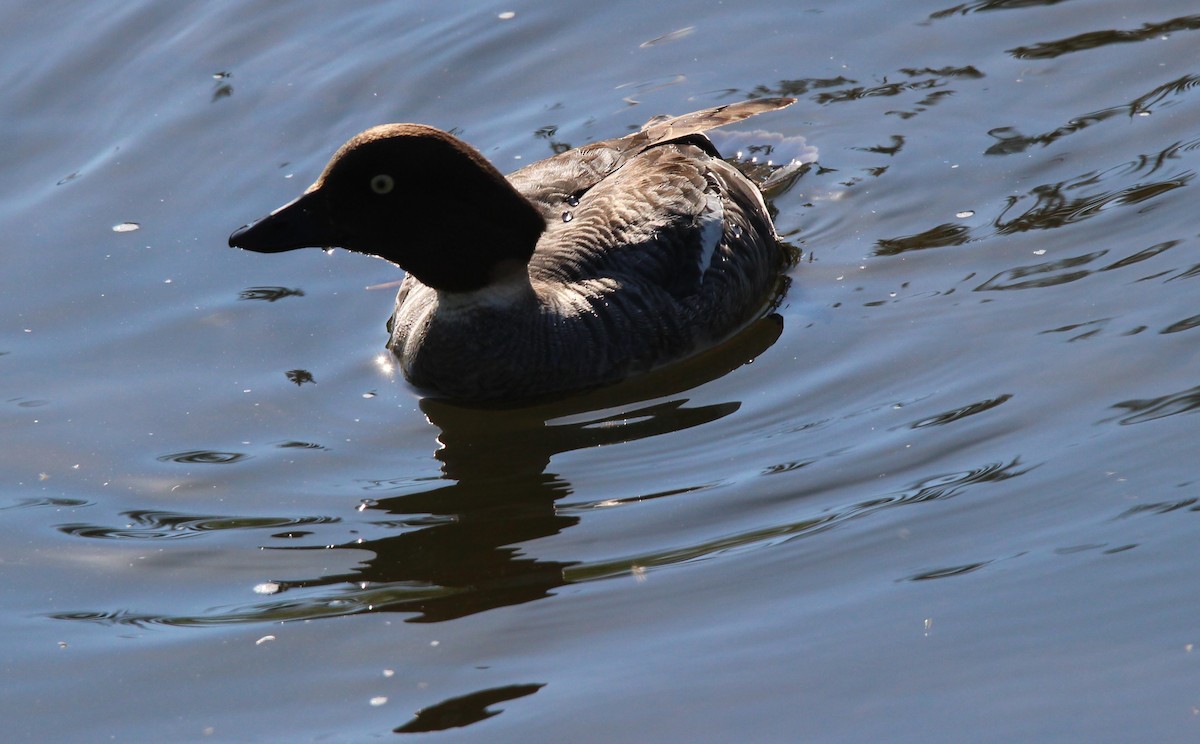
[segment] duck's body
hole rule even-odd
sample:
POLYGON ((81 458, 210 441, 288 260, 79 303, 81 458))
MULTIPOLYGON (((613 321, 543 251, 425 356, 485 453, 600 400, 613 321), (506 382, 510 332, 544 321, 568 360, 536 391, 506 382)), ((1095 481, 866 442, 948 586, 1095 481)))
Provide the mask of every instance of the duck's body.
POLYGON ((230 245, 269 252, 308 246, 336 245, 388 259, 409 272, 399 290, 388 344, 412 384, 461 400, 520 399, 592 387, 681 358, 723 340, 762 312, 785 259, 759 189, 719 157, 703 131, 792 103, 788 98, 734 104, 651 123, 635 134, 570 150, 503 177, 473 149, 442 131, 416 125, 384 125, 358 135, 339 150, 316 183, 299 199, 231 236, 230 245))

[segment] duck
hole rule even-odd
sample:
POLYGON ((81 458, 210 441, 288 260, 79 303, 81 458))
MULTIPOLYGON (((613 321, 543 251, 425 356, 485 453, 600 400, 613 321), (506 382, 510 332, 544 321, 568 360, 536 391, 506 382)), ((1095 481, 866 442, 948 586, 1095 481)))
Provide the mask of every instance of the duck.
POLYGON ((299 197, 230 235, 229 246, 259 253, 337 247, 383 259, 407 272, 398 289, 387 345, 405 378, 425 395, 467 402, 514 401, 573 394, 676 362, 725 341, 767 311, 787 258, 759 187, 722 158, 705 131, 790 105, 794 98, 760 98, 717 106, 677 117, 657 116, 632 134, 567 150, 504 175, 475 148, 445 131, 421 124, 399 123, 371 127, 340 146, 313 184, 299 197))

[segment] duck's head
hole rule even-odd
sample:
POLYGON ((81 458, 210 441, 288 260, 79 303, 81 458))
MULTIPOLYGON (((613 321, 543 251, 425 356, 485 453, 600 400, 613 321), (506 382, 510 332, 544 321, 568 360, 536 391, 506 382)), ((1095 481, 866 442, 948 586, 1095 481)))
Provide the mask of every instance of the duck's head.
POLYGON ((261 252, 280 252, 305 247, 340 247, 390 260, 433 288, 453 292, 478 290, 493 281, 499 272, 527 263, 546 224, 536 209, 476 150, 446 132, 420 124, 391 124, 374 127, 352 138, 335 153, 318 180, 299 197, 256 222, 236 230, 229 238, 230 246, 261 252))

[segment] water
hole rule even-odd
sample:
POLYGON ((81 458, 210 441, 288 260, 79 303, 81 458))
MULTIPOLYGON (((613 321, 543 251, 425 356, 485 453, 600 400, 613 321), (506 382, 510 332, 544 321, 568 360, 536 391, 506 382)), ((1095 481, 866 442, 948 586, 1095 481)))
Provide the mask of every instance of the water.
POLYGON ((4 295, 0 317, 0 531, 5 740, 18 741, 363 741, 434 730, 445 741, 1192 741, 1200 724, 1196 571, 1200 500, 1191 446, 1198 429, 1195 179, 1200 157, 1196 8, 1184 2, 889 3, 861 1, 788 7, 773 3, 360 4, 73 3, 2 9, 4 295), (796 106, 736 127, 764 147, 800 136, 820 151, 816 166, 774 184, 778 228, 801 253, 778 311, 724 348, 658 375, 564 401, 509 411, 470 410, 419 399, 382 354, 397 272, 384 263, 338 251, 258 255, 226 249, 228 232, 299 194, 344 139, 378 122, 415 120, 457 132, 505 170, 636 127, 651 117, 769 93, 799 96, 796 106))

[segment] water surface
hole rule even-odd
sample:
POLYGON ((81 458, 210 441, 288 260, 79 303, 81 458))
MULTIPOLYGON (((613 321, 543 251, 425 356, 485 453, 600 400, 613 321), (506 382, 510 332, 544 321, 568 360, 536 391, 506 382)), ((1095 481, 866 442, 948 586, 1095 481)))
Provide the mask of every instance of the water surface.
POLYGON ((1200 470, 1190 452, 1198 432, 1196 172, 1200 165, 1200 17, 1188 2, 838 3, 495 4, 367 3, 349 9, 314 3, 71 3, 0 11, 5 99, 1 249, 7 277, 0 316, 0 579, 3 583, 0 714, 10 741, 363 741, 434 731, 445 741, 1188 741, 1198 734, 1200 470), (800 136, 819 149, 819 163, 771 195, 780 233, 801 255, 778 310, 725 347, 650 378, 540 406, 485 412, 420 399, 381 356, 396 269, 348 252, 259 255, 226 249, 228 232, 298 194, 346 137, 382 121, 419 121, 455 131, 507 171, 570 146, 625 133, 651 118, 753 96, 798 96, 797 105, 734 128, 763 144, 800 136))

